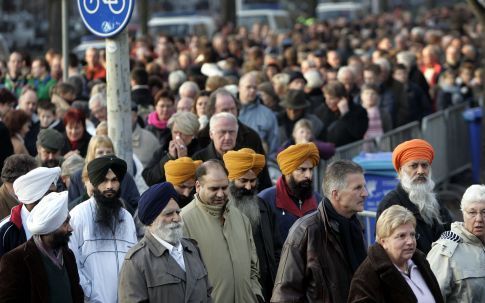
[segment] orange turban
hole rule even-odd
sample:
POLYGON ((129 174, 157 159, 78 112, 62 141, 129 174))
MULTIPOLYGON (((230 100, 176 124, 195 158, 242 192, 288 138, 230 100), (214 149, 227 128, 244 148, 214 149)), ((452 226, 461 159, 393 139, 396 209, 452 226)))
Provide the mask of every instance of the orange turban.
POLYGON ((426 141, 421 139, 415 139, 406 141, 398 145, 394 150, 392 156, 392 160, 395 169, 398 173, 402 165, 409 161, 414 160, 427 160, 431 164, 434 158, 434 150, 432 146, 426 141))
POLYGON ((280 169, 283 175, 289 175, 294 171, 303 163, 307 160, 311 160, 314 167, 318 164, 320 158, 318 149, 314 143, 310 142, 311 143, 303 143, 289 146, 289 147, 279 153, 277 157, 277 161, 280 169))
POLYGON ((251 170, 257 175, 261 172, 265 164, 265 156, 261 154, 258 154, 253 150, 249 148, 244 148, 237 151, 228 151, 223 155, 223 159, 226 167, 229 173, 228 177, 231 181, 240 177, 244 175, 247 171, 251 170))
POLYGON ((164 166, 166 180, 174 185, 179 185, 192 178, 195 178, 195 172, 197 167, 203 162, 199 160, 195 161, 188 157, 182 157, 175 160, 171 160, 165 163, 164 166))

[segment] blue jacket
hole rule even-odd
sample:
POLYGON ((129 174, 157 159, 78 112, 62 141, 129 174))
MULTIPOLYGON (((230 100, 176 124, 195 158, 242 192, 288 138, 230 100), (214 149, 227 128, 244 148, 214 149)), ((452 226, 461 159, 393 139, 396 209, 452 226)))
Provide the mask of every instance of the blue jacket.
MULTIPOLYGON (((262 191, 257 195, 262 199, 266 201, 271 207, 276 216, 276 220, 280 235, 280 239, 283 243, 286 239, 289 231, 295 221, 299 219, 299 217, 284 211, 285 210, 276 207, 276 186, 273 186, 262 191)), ((314 196, 319 204, 322 199, 320 194, 314 191, 314 196)), ((310 213, 314 211, 308 212, 310 213)))

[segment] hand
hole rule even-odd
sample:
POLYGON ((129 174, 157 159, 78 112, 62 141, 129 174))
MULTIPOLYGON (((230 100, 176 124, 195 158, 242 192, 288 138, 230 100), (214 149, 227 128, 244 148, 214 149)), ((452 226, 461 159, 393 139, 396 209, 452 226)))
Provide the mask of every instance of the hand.
POLYGON ((338 103, 337 106, 339 110, 341 115, 342 115, 346 114, 349 110, 348 101, 346 98, 342 98, 338 103))
POLYGON ((80 154, 79 150, 72 150, 70 151, 63 156, 64 158, 65 159, 66 159, 74 155, 80 155, 80 154))
POLYGON ((179 138, 181 137, 176 137, 175 139, 170 141, 169 146, 169 153, 172 158, 176 159, 187 156, 187 149, 184 142, 179 138))

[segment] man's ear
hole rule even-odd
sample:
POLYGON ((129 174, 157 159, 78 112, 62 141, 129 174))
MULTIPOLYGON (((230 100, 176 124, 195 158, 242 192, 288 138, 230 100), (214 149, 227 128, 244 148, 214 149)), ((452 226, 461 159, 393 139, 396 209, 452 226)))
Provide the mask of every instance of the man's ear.
POLYGON ((195 186, 196 193, 198 193, 201 186, 200 182, 197 180, 196 179, 195 186))
POLYGON ((209 130, 209 135, 211 140, 213 140, 213 131, 211 130, 209 130))
POLYGON ((340 196, 338 190, 334 189, 333 191, 332 189, 331 196, 332 200, 334 201, 338 201, 338 200, 340 196))

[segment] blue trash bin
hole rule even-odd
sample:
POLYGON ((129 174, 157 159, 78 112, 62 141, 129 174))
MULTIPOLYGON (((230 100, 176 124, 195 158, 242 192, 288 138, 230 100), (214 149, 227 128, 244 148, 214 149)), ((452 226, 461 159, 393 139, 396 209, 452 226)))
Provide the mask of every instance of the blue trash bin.
MULTIPOLYGON (((376 212, 379 204, 387 193, 392 190, 395 189, 398 183, 397 174, 392 163, 392 152, 381 152, 377 153, 362 153, 352 160, 363 167, 365 171, 364 175, 366 180, 366 186, 369 195, 364 204, 364 209, 370 211, 376 212)), ((369 245, 375 242, 375 218, 369 218, 371 219, 366 219, 365 228, 367 242, 369 245)))
POLYGON ((480 174, 481 152, 481 132, 482 110, 481 106, 474 108, 468 109, 463 112, 463 117, 468 123, 469 136, 471 153, 472 163, 472 180, 474 184, 480 183, 480 174))

